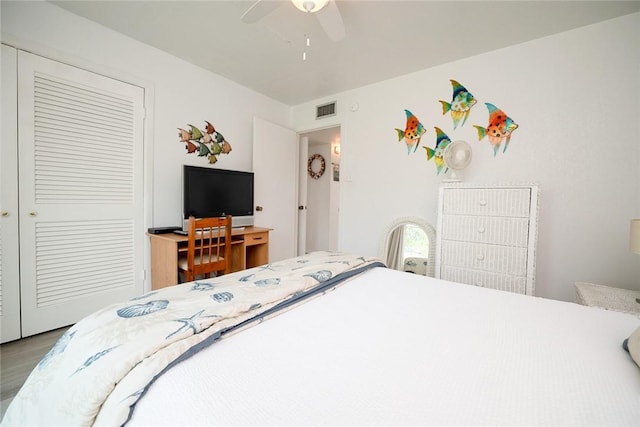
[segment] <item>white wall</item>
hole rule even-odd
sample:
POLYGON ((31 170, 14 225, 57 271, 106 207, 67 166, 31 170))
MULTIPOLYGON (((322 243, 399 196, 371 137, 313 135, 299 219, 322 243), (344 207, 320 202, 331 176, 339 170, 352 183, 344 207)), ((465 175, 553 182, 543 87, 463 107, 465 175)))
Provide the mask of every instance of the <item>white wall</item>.
POLYGON ((382 232, 394 218, 416 215, 436 224, 437 190, 443 178, 436 176, 434 162, 427 162, 423 148, 408 156, 404 143, 398 142, 394 128, 405 128, 404 108, 411 110, 428 129, 422 145, 435 146, 434 126, 440 127, 453 139, 463 139, 472 144, 474 160, 465 173, 465 181, 477 183, 540 183, 541 195, 536 285, 537 295, 566 300, 574 300, 573 281, 587 281, 640 289, 640 257, 628 252, 629 220, 640 216, 640 13, 639 13, 440 66, 294 107, 293 120, 295 129, 306 130, 316 127, 314 112, 317 104, 338 99, 338 116, 323 120, 323 126, 341 124, 341 193, 339 249, 377 256, 382 232), (473 124, 486 126, 488 115, 483 102, 490 102, 501 108, 519 124, 506 153, 495 156, 486 139, 479 143, 473 124), (439 100, 450 101, 452 93, 449 79, 456 79, 479 99, 465 126, 454 131, 450 116, 443 116, 439 100))
POLYGON ((136 83, 146 84, 153 91, 152 104, 147 106, 149 117, 152 122, 147 149, 151 150, 148 166, 152 168, 152 187, 147 195, 152 200, 150 226, 179 225, 181 215, 181 164, 208 166, 207 160, 194 154, 187 154, 183 143, 179 142, 177 128, 192 124, 202 127, 207 119, 221 132, 232 145, 232 152, 228 155, 221 155, 215 167, 227 169, 252 170, 252 118, 257 116, 281 125, 289 126, 289 107, 154 48, 72 14, 47 2, 13 2, 1 1, 2 42, 51 58, 136 83))
MULTIPOLYGON (((338 249, 376 256, 382 232, 395 217, 415 215, 436 223, 437 190, 442 178, 436 177, 434 164, 426 162, 424 149, 408 156, 402 143, 397 142, 394 128, 405 126, 404 108, 412 110, 429 130, 423 141, 432 146, 434 142, 433 126, 439 126, 454 139, 465 139, 474 145, 474 161, 465 174, 467 181, 482 183, 537 182, 542 186, 537 267, 537 295, 573 300, 573 282, 580 280, 640 289, 640 257, 627 252, 629 219, 640 214, 640 13, 426 70, 294 107, 294 127, 301 131, 341 124, 340 236, 338 249), (487 125, 483 102, 491 102, 505 110, 520 125, 506 154, 494 157, 487 141, 478 142, 472 124, 487 125), (465 126, 453 132, 449 116, 443 116, 438 99, 451 100, 450 78, 462 82, 479 100, 465 126), (338 115, 317 125, 314 119, 315 104, 338 99, 338 115)), ((175 225, 180 220, 180 164, 204 165, 204 160, 187 154, 177 136, 177 127, 211 121, 234 146, 231 155, 221 157, 216 167, 251 170, 252 116, 257 116, 288 127, 290 108, 221 77, 65 11, 47 2, 1 2, 2 41, 35 53, 113 76, 123 76, 147 87, 152 94, 149 158, 153 186, 149 191, 152 218, 149 226, 175 225)))

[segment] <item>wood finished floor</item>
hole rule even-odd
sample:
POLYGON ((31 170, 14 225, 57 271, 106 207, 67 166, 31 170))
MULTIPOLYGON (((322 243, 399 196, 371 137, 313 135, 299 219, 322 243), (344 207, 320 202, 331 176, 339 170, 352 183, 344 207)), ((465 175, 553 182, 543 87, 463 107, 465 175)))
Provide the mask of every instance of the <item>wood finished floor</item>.
POLYGON ((69 327, 65 327, 0 345, 0 399, 2 402, 0 409, 0 414, 3 416, 6 409, 11 400, 17 393, 30 373, 42 358, 53 346, 58 339, 69 327))

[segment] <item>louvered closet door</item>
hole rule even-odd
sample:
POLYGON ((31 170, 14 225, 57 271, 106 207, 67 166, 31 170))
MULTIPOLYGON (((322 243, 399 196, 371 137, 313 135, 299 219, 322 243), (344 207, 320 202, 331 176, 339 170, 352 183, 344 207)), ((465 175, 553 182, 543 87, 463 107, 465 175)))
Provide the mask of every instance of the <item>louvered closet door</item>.
POLYGON ((17 141, 17 50, 2 44, 2 70, 1 75, 2 85, 1 98, 2 106, 0 152, 0 209, 1 213, 0 222, 0 343, 14 340, 20 338, 20 305, 18 239, 18 222, 17 141))
POLYGON ((20 230, 22 333, 26 336, 74 323, 86 315, 105 305, 141 294, 143 287, 143 89, 122 82, 20 51, 18 59, 19 81, 18 102, 20 214, 20 230))

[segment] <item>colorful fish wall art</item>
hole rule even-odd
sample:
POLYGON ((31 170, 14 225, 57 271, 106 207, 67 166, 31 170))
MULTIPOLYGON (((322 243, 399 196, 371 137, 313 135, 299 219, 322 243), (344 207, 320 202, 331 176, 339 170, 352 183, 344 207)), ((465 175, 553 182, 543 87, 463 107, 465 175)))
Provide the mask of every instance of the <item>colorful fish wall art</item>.
POLYGON ((220 154, 229 154, 232 150, 231 146, 221 133, 215 130, 214 126, 210 122, 206 121, 204 132, 198 128, 188 123, 190 130, 179 128, 178 136, 181 142, 184 142, 188 153, 197 153, 198 156, 208 158, 210 164, 216 163, 220 154))
POLYGON ((449 169, 445 166, 444 157, 444 152, 446 148, 451 142, 450 138, 438 127, 434 127, 436 134, 436 143, 435 148, 423 147, 426 151, 427 156, 427 160, 433 159, 436 165, 437 175, 441 173, 444 168, 445 174, 449 169))
POLYGON ((485 136, 488 136, 489 142, 493 147, 495 156, 503 142, 505 142, 503 152, 503 154, 506 150, 510 141, 512 132, 518 128, 518 125, 505 113, 494 105, 490 103, 485 103, 486 106, 489 112, 489 123, 486 128, 478 125, 474 125, 478 133, 478 138, 480 142, 485 136))
POLYGON ((461 128, 465 123, 470 113, 471 108, 477 103, 476 99, 474 97, 465 87, 455 80, 450 80, 453 88, 453 94, 451 103, 442 100, 438 101, 442 104, 443 115, 450 111, 454 127, 455 130, 460 124, 461 128))
POLYGON ((422 137, 426 131, 426 130, 415 115, 412 114, 410 110, 405 109, 406 119, 406 125, 404 130, 395 128, 398 137, 398 141, 404 140, 407 146, 408 154, 416 151, 422 137))

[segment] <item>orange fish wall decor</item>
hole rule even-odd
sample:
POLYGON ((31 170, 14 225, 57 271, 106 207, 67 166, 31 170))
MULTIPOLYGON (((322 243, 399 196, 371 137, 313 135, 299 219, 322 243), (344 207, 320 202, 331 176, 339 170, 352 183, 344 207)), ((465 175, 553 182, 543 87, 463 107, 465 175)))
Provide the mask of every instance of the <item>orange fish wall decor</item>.
POLYGON ((505 142, 504 147, 502 152, 504 153, 506 150, 510 141, 512 132, 516 130, 518 126, 513 119, 509 117, 500 109, 490 103, 485 103, 489 113, 489 122, 486 128, 478 125, 474 125, 478 133, 478 138, 480 142, 485 136, 488 136, 489 142, 493 147, 495 156, 503 142, 505 142))
POLYGON ((416 151, 422 137, 426 131, 426 130, 415 115, 412 114, 410 110, 405 109, 406 121, 405 129, 403 130, 395 128, 398 137, 398 141, 402 141, 404 139, 409 154, 416 151))
POLYGON ((221 133, 217 131, 210 122, 206 121, 204 131, 188 123, 190 130, 179 128, 178 136, 181 142, 184 142, 187 153, 197 153, 198 156, 208 158, 210 164, 216 163, 220 154, 229 154, 232 150, 231 146, 221 133))

